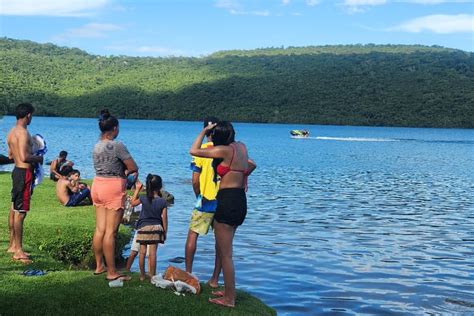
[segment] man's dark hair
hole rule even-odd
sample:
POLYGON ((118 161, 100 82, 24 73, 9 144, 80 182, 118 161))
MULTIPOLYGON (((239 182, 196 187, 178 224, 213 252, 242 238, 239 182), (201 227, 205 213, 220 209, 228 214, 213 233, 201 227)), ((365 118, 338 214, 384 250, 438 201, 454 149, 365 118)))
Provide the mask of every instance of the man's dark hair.
POLYGON ((26 117, 29 114, 33 113, 35 110, 33 106, 29 103, 21 103, 16 107, 15 114, 17 119, 21 119, 26 117))
POLYGON ((59 173, 63 176, 69 176, 69 175, 73 170, 73 168, 71 166, 67 165, 63 167, 59 173))
POLYGON ((60 157, 62 158, 66 158, 68 154, 68 152, 66 151, 60 151, 59 156, 60 157))
MULTIPOLYGON (((217 118, 213 116, 208 116, 210 117, 206 117, 203 121, 203 127, 206 127, 207 125, 219 122, 218 118, 217 118)), ((211 135, 212 131, 207 131, 206 134, 207 138, 208 137, 211 135)))
POLYGON ((79 174, 77 175, 80 176, 80 171, 76 169, 72 169, 69 173, 68 176, 75 174, 79 174))

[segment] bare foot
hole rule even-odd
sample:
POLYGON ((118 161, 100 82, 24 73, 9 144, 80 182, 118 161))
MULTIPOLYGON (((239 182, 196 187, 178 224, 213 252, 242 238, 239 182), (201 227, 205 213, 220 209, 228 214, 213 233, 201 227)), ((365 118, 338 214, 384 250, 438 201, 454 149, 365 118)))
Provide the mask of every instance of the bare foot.
POLYGON ((209 299, 209 302, 214 304, 226 307, 231 307, 231 308, 235 307, 235 302, 229 301, 223 298, 224 297, 218 297, 220 298, 209 299))
POLYGON ((103 272, 107 272, 107 269, 105 265, 103 264, 99 265, 97 265, 95 271, 94 270, 94 275, 99 275, 105 273, 103 272))
POLYGON ((26 257, 21 257, 13 256, 12 259, 16 261, 20 262, 24 264, 31 264, 33 262, 30 258, 26 257))
POLYGON ((212 293, 211 291, 212 295, 220 297, 222 297, 226 294, 225 293, 224 291, 212 291, 212 293))
POLYGON ((207 283, 208 286, 214 289, 218 288, 219 287, 218 282, 212 281, 214 280, 209 280, 207 283))
POLYGON ((141 280, 139 281, 144 281, 146 279, 145 275, 140 275, 139 279, 141 280))
MULTIPOLYGON (((19 249, 10 247, 10 248, 7 249, 7 253, 15 253, 19 251, 19 249)), ((23 251, 24 254, 29 257, 30 255, 30 253, 23 251)))
POLYGON ((14 254, 14 259, 21 258, 28 258, 29 260, 30 255, 29 253, 25 252, 22 250, 17 250, 14 254))

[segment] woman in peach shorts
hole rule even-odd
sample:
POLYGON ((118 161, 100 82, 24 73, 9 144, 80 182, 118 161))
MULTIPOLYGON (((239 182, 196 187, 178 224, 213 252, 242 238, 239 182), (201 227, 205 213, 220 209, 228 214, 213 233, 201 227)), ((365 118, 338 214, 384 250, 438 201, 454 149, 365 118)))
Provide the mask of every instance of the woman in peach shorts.
POLYGON ((107 272, 106 279, 110 281, 119 279, 124 280, 130 280, 129 276, 122 275, 117 272, 115 265, 115 240, 118 228, 123 216, 124 205, 126 197, 126 182, 125 169, 129 174, 138 172, 138 167, 130 154, 124 144, 115 140, 119 133, 119 123, 117 119, 110 114, 108 110, 102 110, 99 119, 99 126, 101 133, 99 141, 95 146, 93 152, 93 159, 96 175, 93 181, 91 192, 93 203, 96 209, 96 227, 93 239, 93 248, 96 261, 96 269, 94 274, 97 275, 107 272), (106 268, 103 260, 105 256, 106 268))

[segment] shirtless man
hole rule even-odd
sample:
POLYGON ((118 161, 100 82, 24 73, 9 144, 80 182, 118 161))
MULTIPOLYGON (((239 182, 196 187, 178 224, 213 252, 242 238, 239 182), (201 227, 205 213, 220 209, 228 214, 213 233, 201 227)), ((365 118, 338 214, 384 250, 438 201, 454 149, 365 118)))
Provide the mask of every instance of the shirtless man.
POLYGON ((90 198, 90 191, 85 184, 79 182, 80 180, 80 172, 71 168, 70 166, 66 166, 62 173, 62 177, 58 181, 56 187, 56 194, 59 200, 64 206, 69 207, 79 206, 85 199, 90 198))
POLYGON ((12 204, 9 215, 9 220, 10 240, 8 252, 13 253, 13 259, 26 264, 31 262, 28 254, 24 252, 22 243, 23 231, 23 224, 27 213, 30 209, 30 202, 32 191, 32 184, 34 180, 33 171, 33 164, 38 163, 43 164, 43 157, 31 154, 31 137, 26 127, 31 123, 34 107, 28 103, 23 103, 18 105, 15 112, 17 120, 16 124, 10 131, 7 137, 8 151, 8 157, 14 160, 15 167, 12 173, 12 204))
POLYGON ((68 153, 65 151, 61 151, 59 154, 58 158, 52 161, 50 168, 50 179, 54 181, 59 181, 57 180, 61 178, 65 179, 68 177, 66 177, 61 174, 61 170, 67 166, 71 166, 71 167, 75 164, 67 159, 67 157, 68 153))

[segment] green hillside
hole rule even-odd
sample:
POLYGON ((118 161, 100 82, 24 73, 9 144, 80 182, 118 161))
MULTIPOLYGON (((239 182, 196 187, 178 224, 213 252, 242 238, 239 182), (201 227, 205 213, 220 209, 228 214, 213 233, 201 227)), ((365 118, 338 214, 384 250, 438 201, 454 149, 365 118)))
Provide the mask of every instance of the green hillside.
POLYGON ((174 58, 144 58, 121 56, 95 56, 80 50, 5 38, 0 38, 0 107, 10 114, 18 102, 28 101, 35 104, 40 115, 59 116, 94 117, 100 108, 108 108, 122 118, 146 118, 176 120, 199 120, 209 113, 233 121, 393 126, 456 127, 474 128, 474 57, 472 53, 452 49, 414 45, 361 45, 270 48, 247 51, 225 51, 199 58, 178 57, 174 58))

